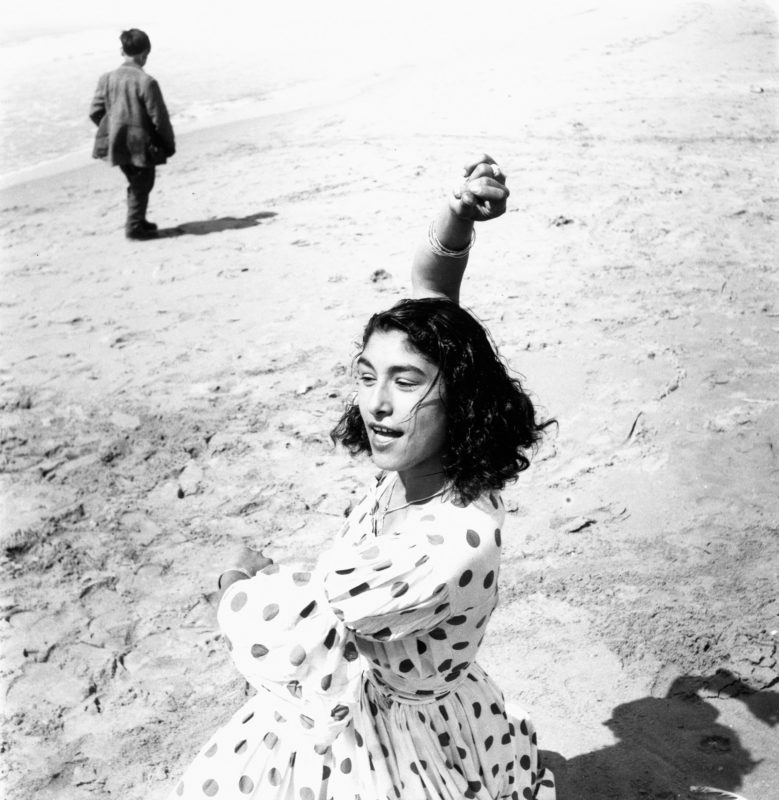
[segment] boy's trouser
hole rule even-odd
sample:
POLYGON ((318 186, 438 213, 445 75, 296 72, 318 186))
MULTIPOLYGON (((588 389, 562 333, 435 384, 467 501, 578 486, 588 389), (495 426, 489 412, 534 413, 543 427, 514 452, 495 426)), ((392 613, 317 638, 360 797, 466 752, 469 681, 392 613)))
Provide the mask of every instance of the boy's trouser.
POLYGON ((155 166, 142 167, 131 165, 119 165, 128 180, 127 197, 127 213, 126 232, 129 233, 141 230, 146 219, 146 213, 148 205, 149 195, 155 183, 155 166))

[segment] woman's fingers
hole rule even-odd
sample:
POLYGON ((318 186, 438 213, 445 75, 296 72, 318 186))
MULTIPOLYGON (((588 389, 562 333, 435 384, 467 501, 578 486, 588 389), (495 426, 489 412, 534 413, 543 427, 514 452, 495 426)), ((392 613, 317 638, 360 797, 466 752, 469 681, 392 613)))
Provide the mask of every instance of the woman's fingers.
POLYGON ((466 190, 461 190, 459 194, 456 193, 455 195, 462 205, 469 206, 475 206, 477 202, 477 198, 470 192, 466 190))
MULTIPOLYGON (((510 193, 509 189, 505 186, 492 179, 486 178, 481 178, 474 181, 469 181, 452 191, 456 199, 464 199, 466 195, 470 198, 476 198, 480 201, 484 202, 505 203, 510 193)), ((466 204, 472 204, 473 200, 468 200, 466 204)))
POLYGON ((231 566, 236 566, 247 570, 250 574, 254 574, 273 562, 273 560, 263 554, 262 551, 242 546, 236 555, 231 566))
MULTIPOLYGON (((495 218, 505 213, 507 197, 509 193, 507 188, 499 184, 494 185, 476 182, 468 182, 454 193, 451 207, 456 215, 476 221, 483 221, 495 218)), ((484 182, 489 179, 479 179, 484 182)))
POLYGON ((482 164, 489 165, 496 164, 495 160, 487 154, 483 154, 464 166, 464 176, 469 177, 474 170, 482 164))
POLYGON ((497 200, 506 199, 510 193, 509 189, 504 185, 491 178, 481 178, 475 181, 468 181, 464 189, 486 200, 497 200))
POLYGON ((494 163, 480 163, 473 169, 467 177, 468 182, 474 180, 484 177, 492 179, 504 185, 507 178, 499 166, 494 163))
POLYGON ((505 184, 506 176, 493 158, 486 153, 466 165, 464 169, 465 181, 453 191, 450 206, 453 212, 459 216, 476 221, 482 221, 492 219, 505 213, 507 199, 510 193, 505 184))

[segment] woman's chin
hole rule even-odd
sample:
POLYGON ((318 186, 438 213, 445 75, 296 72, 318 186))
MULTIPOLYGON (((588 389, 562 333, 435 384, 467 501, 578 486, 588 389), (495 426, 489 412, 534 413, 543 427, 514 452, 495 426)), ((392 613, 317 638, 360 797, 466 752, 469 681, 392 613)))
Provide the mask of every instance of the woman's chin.
POLYGON ((395 471, 397 467, 394 459, 388 456, 388 454, 374 451, 371 455, 371 459, 375 466, 380 469, 386 471, 395 471))

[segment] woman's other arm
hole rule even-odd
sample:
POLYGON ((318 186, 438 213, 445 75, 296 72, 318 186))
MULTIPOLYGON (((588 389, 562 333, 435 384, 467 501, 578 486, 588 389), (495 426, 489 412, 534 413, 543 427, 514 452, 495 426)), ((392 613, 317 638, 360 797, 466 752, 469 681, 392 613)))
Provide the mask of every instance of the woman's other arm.
POLYGON ((221 597, 229 586, 238 581, 250 578, 269 565, 273 564, 273 560, 267 557, 260 551, 243 546, 238 550, 229 567, 218 576, 217 584, 221 597))
POLYGON ((504 213, 509 192, 505 184, 505 176, 492 158, 487 155, 465 166, 463 185, 451 194, 446 205, 431 224, 428 237, 417 249, 412 266, 412 288, 414 298, 433 297, 446 297, 458 303, 460 288, 468 260, 468 253, 472 240, 474 222, 496 218, 504 213))

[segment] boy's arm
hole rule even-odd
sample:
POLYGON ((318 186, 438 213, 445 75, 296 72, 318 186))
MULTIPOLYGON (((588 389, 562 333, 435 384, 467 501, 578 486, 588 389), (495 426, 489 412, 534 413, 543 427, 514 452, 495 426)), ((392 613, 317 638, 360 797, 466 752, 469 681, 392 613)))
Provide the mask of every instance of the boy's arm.
POLYGON ((175 139, 167 108, 163 98, 162 93, 156 80, 151 79, 144 94, 144 102, 156 135, 168 158, 175 154, 175 139))
POLYGON ((505 176, 492 158, 485 155, 478 160, 466 166, 464 184, 450 196, 447 204, 432 223, 426 241, 422 243, 416 252, 412 266, 412 281, 413 297, 446 297, 458 303, 461 283, 468 262, 468 252, 472 243, 474 222, 492 219, 504 213, 509 192, 505 184, 505 176))
POLYGON ((105 76, 101 76, 98 82, 98 85, 92 100, 89 112, 89 116, 95 125, 99 125, 106 112, 106 83, 105 76))

